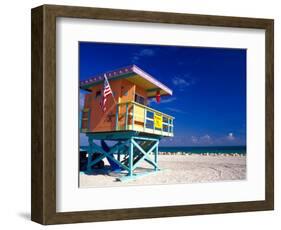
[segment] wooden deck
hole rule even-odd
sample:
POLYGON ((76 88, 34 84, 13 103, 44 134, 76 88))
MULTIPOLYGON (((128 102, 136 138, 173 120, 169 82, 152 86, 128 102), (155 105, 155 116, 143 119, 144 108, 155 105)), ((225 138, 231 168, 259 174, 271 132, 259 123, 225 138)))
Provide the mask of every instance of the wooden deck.
POLYGON ((172 137, 174 136, 173 131, 173 123, 174 117, 168 115, 144 105, 138 103, 134 101, 119 103, 116 106, 115 113, 113 116, 112 124, 109 128, 101 130, 93 130, 89 129, 89 117, 90 110, 86 108, 83 111, 81 115, 80 126, 84 120, 88 125, 87 126, 88 128, 81 128, 81 133, 95 133, 123 131, 132 131, 149 134, 161 136, 172 137))

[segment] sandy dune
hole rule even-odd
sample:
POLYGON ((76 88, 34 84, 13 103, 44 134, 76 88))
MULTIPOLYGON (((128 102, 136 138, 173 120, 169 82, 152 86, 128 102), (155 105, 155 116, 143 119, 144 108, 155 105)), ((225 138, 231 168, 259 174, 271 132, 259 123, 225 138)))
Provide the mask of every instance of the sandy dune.
MULTIPOLYGON (((185 183, 215 182, 218 181, 241 180, 246 179, 246 156, 213 156, 191 155, 159 155, 159 165, 162 171, 154 174, 151 174, 133 181, 121 182, 115 179, 121 175, 114 173, 109 173, 105 169, 103 172, 95 173, 91 175, 87 175, 83 173, 80 173, 80 182, 79 180, 80 187, 98 187, 117 186, 140 185, 170 184, 185 183)), ((137 168, 136 172, 140 172, 149 170, 153 170, 148 164, 144 162, 137 168)))

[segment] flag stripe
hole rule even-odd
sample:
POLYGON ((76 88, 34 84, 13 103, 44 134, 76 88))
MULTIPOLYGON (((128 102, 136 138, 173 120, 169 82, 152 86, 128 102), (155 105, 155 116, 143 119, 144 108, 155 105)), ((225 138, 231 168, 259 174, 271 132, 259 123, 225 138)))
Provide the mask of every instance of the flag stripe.
POLYGON ((101 108, 104 113, 106 111, 106 107, 107 95, 108 97, 111 93, 113 96, 112 91, 107 78, 106 75, 107 74, 104 74, 104 78, 103 93, 100 103, 101 108))

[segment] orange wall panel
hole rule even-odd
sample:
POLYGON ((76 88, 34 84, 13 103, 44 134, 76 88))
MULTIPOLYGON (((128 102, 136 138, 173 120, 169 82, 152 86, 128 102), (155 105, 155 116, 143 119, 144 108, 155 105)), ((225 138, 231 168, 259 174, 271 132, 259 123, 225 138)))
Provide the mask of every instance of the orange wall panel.
POLYGON ((123 79, 119 82, 121 83, 120 94, 121 94, 120 97, 120 102, 122 103, 130 101, 132 101, 134 100, 135 90, 135 85, 127 80, 125 79, 123 79))
MULTIPOLYGON (((104 113, 102 110, 100 104, 102 97, 103 84, 100 84, 91 88, 92 93, 85 95, 85 99, 84 108, 89 108, 89 132, 106 132, 115 130, 116 114, 116 103, 121 103, 133 101, 136 93, 147 99, 147 92, 140 87, 136 87, 133 83, 125 79, 121 79, 117 80, 108 81, 114 94, 114 100, 111 94, 107 97, 106 106, 106 110, 104 113)), ((125 120, 126 106, 124 105, 119 107, 119 127, 122 129, 125 125, 125 120)), ((128 118, 128 125, 131 123, 128 118)), ((132 110, 131 106, 128 111, 132 110)))

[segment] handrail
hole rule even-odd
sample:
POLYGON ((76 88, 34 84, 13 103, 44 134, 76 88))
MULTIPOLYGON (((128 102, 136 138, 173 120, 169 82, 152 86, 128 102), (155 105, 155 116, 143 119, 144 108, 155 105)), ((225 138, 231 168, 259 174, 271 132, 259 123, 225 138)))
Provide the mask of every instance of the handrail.
MULTIPOLYGON (((126 101, 128 102, 117 103, 116 108, 117 106, 116 113, 116 119, 115 130, 134 130, 135 122, 136 121, 138 121, 143 122, 142 129, 145 132, 156 134, 166 135, 169 134, 173 135, 173 123, 174 117, 171 116, 151 108, 147 106, 141 104, 134 101, 126 101), (161 120, 162 127, 155 127, 155 115, 157 114, 163 118, 168 119, 166 120, 167 121, 161 120), (123 128, 119 126, 119 117, 122 117, 119 110, 120 107, 125 107, 125 113, 123 112, 125 115, 124 119, 123 124, 122 123, 123 128), (142 110, 143 110, 143 117, 138 111, 136 115, 134 110, 138 108, 142 110), (153 116, 151 118, 147 116, 148 112, 152 113, 153 116), (152 125, 150 124, 148 128, 147 126, 147 122, 151 121, 149 122, 153 121, 152 125)), ((136 128, 139 130, 140 126, 136 128)))
POLYGON ((145 105, 138 103, 134 101, 126 101, 128 102, 124 102, 118 103, 118 105, 129 104, 134 104, 138 106, 142 107, 153 112, 155 112, 163 115, 172 119, 175 119, 175 117, 171 116, 159 111, 145 105))

